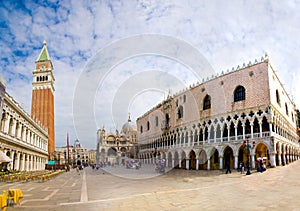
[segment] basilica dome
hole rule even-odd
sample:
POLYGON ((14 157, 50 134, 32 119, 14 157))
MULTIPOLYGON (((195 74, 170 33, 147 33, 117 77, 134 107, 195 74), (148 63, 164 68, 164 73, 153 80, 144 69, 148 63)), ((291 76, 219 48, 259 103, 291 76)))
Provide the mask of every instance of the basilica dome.
POLYGON ((121 132, 125 134, 126 135, 127 135, 131 132, 133 131, 137 131, 137 129, 136 125, 132 122, 131 121, 130 117, 129 115, 128 121, 123 125, 122 130, 121 132))

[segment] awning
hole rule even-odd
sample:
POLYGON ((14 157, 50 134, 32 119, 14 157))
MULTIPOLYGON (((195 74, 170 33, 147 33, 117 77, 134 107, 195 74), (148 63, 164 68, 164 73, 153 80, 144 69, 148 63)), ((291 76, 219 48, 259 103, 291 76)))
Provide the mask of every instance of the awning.
POLYGON ((3 162, 11 162, 12 161, 11 158, 8 157, 4 152, 0 151, 0 160, 1 164, 3 162))

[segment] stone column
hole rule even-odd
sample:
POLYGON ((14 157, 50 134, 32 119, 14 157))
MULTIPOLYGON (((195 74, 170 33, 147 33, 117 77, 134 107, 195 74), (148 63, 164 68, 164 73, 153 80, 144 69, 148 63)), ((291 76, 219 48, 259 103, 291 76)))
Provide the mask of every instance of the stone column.
POLYGON ((286 162, 285 155, 286 154, 282 153, 283 160, 282 161, 284 165, 288 164, 286 162))
POLYGON ((269 125, 270 136, 273 136, 272 125, 270 122, 269 125))
POLYGON ((222 170, 223 168, 223 157, 221 156, 219 156, 219 162, 220 164, 219 169, 222 170))
POLYGON ((186 158, 186 169, 189 170, 189 163, 190 159, 186 158))
POLYGON ((27 171, 28 171, 28 158, 29 160, 28 154, 24 154, 24 170, 27 171))
POLYGON ((12 158, 11 170, 14 170, 15 168, 15 151, 11 151, 11 160, 12 158))
POLYGON ((181 168, 181 157, 179 156, 178 160, 179 158, 179 168, 181 168))
POLYGON ((20 170, 20 152, 17 152, 17 161, 15 169, 18 170, 20 170))
POLYGON ((281 166, 282 164, 281 157, 281 153, 280 152, 276 152, 278 153, 278 165, 281 166))
POLYGON ((237 169, 238 167, 238 155, 235 155, 234 158, 234 169, 237 169))
POLYGON ((208 131, 207 143, 210 143, 210 134, 211 128, 209 126, 208 131))
POLYGON ((259 137, 262 137, 262 123, 263 122, 259 121, 259 137))
POLYGON ((175 166, 175 161, 173 157, 172 159, 172 168, 176 167, 175 166))
POLYGON ((253 123, 250 123, 251 129, 251 138, 253 138, 253 123))
POLYGON ((235 134, 235 140, 237 140, 237 135, 238 137, 237 132, 237 127, 239 126, 235 125, 234 124, 235 134))
POLYGON ((24 130, 22 131, 21 140, 25 142, 26 142, 26 128, 23 124, 22 129, 24 130))
POLYGON ((276 167, 276 163, 275 154, 273 151, 271 154, 270 152, 270 161, 271 167, 276 167))
POLYGON ((217 132, 215 128, 214 129, 214 143, 216 143, 216 132, 217 132))
POLYGON ((208 158, 207 163, 207 170, 210 170, 210 158, 208 158))
POLYGON ((199 170, 199 157, 197 155, 196 160, 196 170, 199 170))
POLYGON ((36 156, 34 155, 32 155, 32 169, 33 171, 36 170, 36 156))
POLYGON ((7 113, 6 112, 4 119, 4 125, 3 132, 6 134, 8 134, 9 129, 9 125, 11 116, 7 113))
POLYGON ((220 138, 221 140, 219 141, 223 142, 223 129, 225 128, 221 127, 220 131, 221 130, 220 138))
POLYGON ((32 171, 33 169, 33 155, 28 156, 30 157, 29 171, 32 171))
POLYGON ((21 170, 24 171, 26 170, 25 166, 26 154, 23 154, 22 157, 22 162, 21 167, 22 165, 21 170))
POLYGON ((27 127, 27 131, 26 142, 29 143, 30 143, 30 131, 27 127))
POLYGON ((17 127, 17 131, 16 138, 20 140, 21 140, 21 131, 22 127, 20 122, 19 122, 17 127))
POLYGON ((16 136, 16 121, 13 117, 12 119, 12 123, 11 128, 10 135, 14 137, 16 136))
POLYGON ((191 146, 191 132, 192 131, 188 132, 188 146, 191 146))
POLYGON ((228 143, 230 140, 230 124, 229 127, 227 125, 228 135, 227 133, 228 143))

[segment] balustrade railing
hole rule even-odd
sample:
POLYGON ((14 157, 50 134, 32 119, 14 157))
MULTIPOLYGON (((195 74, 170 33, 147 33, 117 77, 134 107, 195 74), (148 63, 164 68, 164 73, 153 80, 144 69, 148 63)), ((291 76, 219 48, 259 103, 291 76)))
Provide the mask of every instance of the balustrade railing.
POLYGON ((168 145, 161 146, 148 148, 146 149, 142 149, 139 151, 148 151, 148 150, 152 151, 159 150, 163 150, 171 148, 179 148, 189 146, 201 146, 204 144, 211 144, 215 143, 228 142, 241 141, 245 139, 252 139, 264 138, 270 136, 270 132, 266 131, 268 132, 256 133, 254 133, 251 138, 251 134, 245 134, 245 136, 241 135, 236 136, 238 137, 233 136, 227 137, 217 138, 208 140, 191 142, 190 143, 186 142, 178 142, 174 141, 172 144, 168 145))

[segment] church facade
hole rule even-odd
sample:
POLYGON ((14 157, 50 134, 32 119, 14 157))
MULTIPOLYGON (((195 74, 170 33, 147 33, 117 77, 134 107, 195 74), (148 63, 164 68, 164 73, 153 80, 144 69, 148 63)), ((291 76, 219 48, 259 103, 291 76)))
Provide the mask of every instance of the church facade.
POLYGON ((266 54, 260 59, 227 72, 198 83, 166 99, 137 119, 139 158, 146 163, 152 163, 156 158, 165 159, 168 167, 199 170, 222 169, 229 165, 233 168, 238 168, 240 163, 248 163, 253 168, 257 168, 258 160, 262 160, 269 167, 284 165, 299 159, 299 136, 297 135, 298 121, 296 106, 286 91, 271 65, 266 54))
POLYGON ((107 163, 121 165, 119 164, 124 164, 129 159, 137 158, 137 131, 136 126, 131 120, 129 115, 128 121, 124 124, 122 128, 121 133, 117 130, 113 134, 112 132, 106 133, 105 128, 99 129, 97 132, 97 139, 96 160, 96 164, 98 165, 102 163, 107 163))

